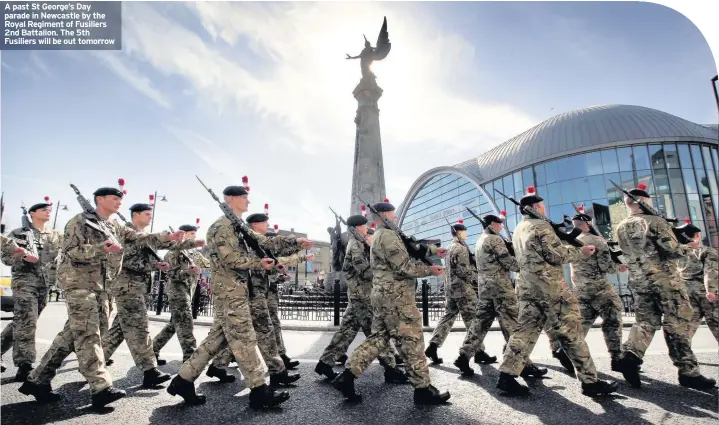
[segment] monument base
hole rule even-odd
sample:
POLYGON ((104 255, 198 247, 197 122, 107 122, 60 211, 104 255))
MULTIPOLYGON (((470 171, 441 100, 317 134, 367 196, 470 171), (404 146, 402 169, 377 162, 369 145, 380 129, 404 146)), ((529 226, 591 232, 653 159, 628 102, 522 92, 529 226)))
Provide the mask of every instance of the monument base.
POLYGON ((343 292, 347 290, 347 283, 343 272, 339 271, 333 271, 328 273, 325 279, 324 284, 324 291, 327 293, 334 293, 334 288, 335 280, 339 278, 340 286, 340 290, 343 292))

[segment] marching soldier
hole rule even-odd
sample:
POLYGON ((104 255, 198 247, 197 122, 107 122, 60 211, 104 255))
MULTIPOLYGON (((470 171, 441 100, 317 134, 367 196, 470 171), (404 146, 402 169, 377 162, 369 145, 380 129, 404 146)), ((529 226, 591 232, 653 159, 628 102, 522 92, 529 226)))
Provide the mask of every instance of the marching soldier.
POLYGON ((707 325, 719 343, 719 309, 717 305, 717 292, 719 292, 719 277, 717 273, 717 251, 713 248, 702 245, 701 230, 688 221, 682 228, 684 234, 693 241, 687 245, 693 248, 689 254, 682 259, 678 268, 680 277, 686 285, 690 303, 694 311, 689 337, 690 342, 698 328, 702 317, 706 320, 707 325))
MULTIPOLYGON (((282 272, 277 268, 273 268, 272 270, 268 271, 269 289, 267 296, 267 303, 272 323, 279 355, 282 359, 285 365, 286 369, 290 370, 299 366, 299 362, 291 360, 287 355, 282 335, 281 323, 279 313, 279 303, 278 284, 284 281, 290 277, 286 273, 282 272)), ((264 236, 271 237, 277 236, 277 232, 268 231, 264 236)), ((275 231, 277 230, 277 225, 275 225, 275 231)))
MULTIPOLYGON (((170 375, 160 372, 157 368, 157 360, 152 348, 145 298, 153 270, 158 269, 168 271, 170 267, 168 263, 158 261, 150 250, 159 249, 185 249, 204 245, 204 241, 196 241, 185 233, 185 240, 179 244, 172 241, 153 246, 144 247, 132 242, 125 245, 121 271, 117 278, 112 281, 110 291, 116 300, 118 311, 107 337, 103 339, 104 356, 107 362, 121 343, 125 340, 137 366, 144 371, 143 388, 152 388, 170 379, 170 375)), ((130 206, 131 222, 126 225, 138 233, 143 233, 152 219, 152 206, 142 203, 130 206)))
POLYGON ((71 219, 66 225, 62 248, 62 259, 57 271, 58 281, 65 293, 68 312, 68 320, 63 329, 56 337, 37 368, 32 371, 27 380, 19 389, 22 394, 34 396, 40 402, 58 401, 61 397, 51 389, 51 381, 62 362, 74 350, 78 358, 79 371, 88 381, 94 407, 102 407, 125 396, 125 392, 112 387, 112 378, 106 369, 100 334, 100 315, 103 310, 100 303, 107 300, 103 295, 112 270, 108 264, 108 254, 119 254, 124 244, 134 242, 142 246, 181 239, 182 233, 166 234, 141 234, 116 222, 108 221, 109 216, 118 211, 121 205, 123 192, 113 187, 104 187, 94 191, 95 209, 80 195, 84 211, 71 219))
MULTIPOLYGON (((705 389, 715 387, 716 381, 701 375, 696 358, 690 346, 690 337, 694 312, 689 302, 685 286, 677 274, 677 261, 691 252, 691 248, 681 245, 677 240, 669 223, 662 217, 645 214, 639 203, 625 195, 625 203, 631 214, 619 223, 616 231, 621 248, 628 262, 630 273, 630 286, 635 294, 635 307, 636 323, 632 326, 628 340, 624 343, 619 365, 621 371, 628 383, 635 388, 640 387, 639 367, 655 332, 662 327, 672 362, 677 366, 679 384, 690 388, 705 389)), ((648 202, 650 196, 646 191, 646 185, 642 184, 628 192, 638 201, 648 202)))
MULTIPOLYGON (((425 351, 425 355, 432 360, 434 364, 440 364, 444 361, 437 356, 437 351, 446 339, 458 314, 462 317, 468 332, 477 309, 477 293, 473 287, 472 282, 475 277, 475 265, 471 264, 469 248, 466 244, 467 228, 460 219, 457 224, 452 226, 453 243, 450 248, 449 271, 448 278, 449 284, 446 290, 446 312, 437 325, 431 339, 428 347, 425 351)), ((474 357, 476 363, 489 364, 496 362, 496 357, 488 355, 484 350, 481 340, 474 357)))
POLYGON ((524 369, 526 363, 546 322, 551 326, 563 348, 574 364, 585 395, 589 396, 614 392, 618 386, 616 382, 599 380, 589 349, 580 330, 580 315, 576 298, 568 291, 563 290, 567 285, 563 278, 562 264, 573 262, 582 256, 591 256, 595 251, 594 245, 586 245, 579 249, 563 244, 548 221, 533 218, 526 209, 531 208, 541 215, 545 214, 543 198, 536 194, 534 188, 530 186, 520 202, 523 219, 516 227, 512 239, 521 278, 517 280, 517 292, 520 305, 518 329, 511 335, 499 369, 500 373, 497 388, 514 395, 525 394, 529 392, 527 387, 518 383, 516 379, 524 369))
MULTIPOLYGON (((501 330, 506 342, 517 331, 518 327, 519 304, 510 279, 510 272, 519 272, 517 258, 511 255, 503 238, 499 236, 506 216, 505 211, 501 211, 499 216, 492 214, 485 215, 482 219, 484 229, 475 246, 475 253, 480 291, 480 299, 475 317, 470 326, 462 346, 459 351, 459 355, 454 363, 466 377, 474 374, 474 370, 469 366, 469 359, 481 346, 494 320, 498 318, 501 330)), ((538 367, 528 360, 520 374, 523 378, 540 377, 546 375, 548 369, 538 367)))
MULTIPOLYGON (((372 308, 370 298, 372 287, 372 270, 370 264, 370 246, 366 239, 368 230, 367 225, 368 219, 361 215, 354 215, 347 218, 347 227, 353 227, 356 232, 350 231, 342 269, 347 282, 349 303, 344 313, 340 329, 336 332, 331 341, 324 351, 315 368, 315 372, 332 381, 337 375, 332 368, 340 357, 344 355, 360 329, 364 332, 365 336, 369 338, 371 334, 372 316, 372 308)), ((385 368, 385 383, 407 383, 407 377, 396 365, 395 358, 387 346, 384 351, 379 354, 380 362, 385 368)))
POLYGON ((19 247, 26 248, 30 242, 27 233, 31 232, 37 251, 34 255, 21 257, 3 252, 2 261, 11 267, 12 278, 11 285, 14 300, 13 323, 4 328, 0 337, 2 355, 13 347, 13 362, 18 368, 14 382, 24 382, 33 368, 33 364, 36 359, 35 336, 38 318, 47 303, 49 287, 55 282, 58 256, 63 237, 59 232, 45 227, 51 216, 52 206, 48 196, 43 202, 33 205, 27 211, 30 217, 29 228, 19 228, 10 232, 9 236, 19 247))
MULTIPOLYGON (((229 345, 244 377, 246 386, 251 389, 249 401, 252 408, 263 408, 276 406, 290 398, 287 390, 277 393, 265 384, 263 363, 257 352, 257 338, 252 323, 248 294, 249 272, 260 272, 275 267, 272 258, 260 258, 248 248, 249 242, 244 237, 253 237, 261 247, 278 251, 311 247, 311 241, 301 238, 279 236, 270 238, 255 234, 240 237, 229 217, 225 214, 209 227, 207 234, 207 243, 209 247, 215 310, 213 325, 206 338, 182 366, 178 374, 172 381, 167 390, 172 395, 179 395, 189 404, 202 404, 207 400, 203 394, 196 394, 193 383, 213 357, 229 345)), ((242 214, 247 211, 249 203, 247 189, 243 186, 229 186, 223 192, 225 202, 240 221, 242 214)))
MULTIPOLYGON (((441 392, 431 385, 427 360, 423 352, 424 344, 421 316, 415 301, 415 278, 431 275, 439 276, 443 271, 443 267, 436 265, 429 266, 412 259, 397 232, 385 226, 383 219, 378 216, 374 216, 378 227, 371 244, 370 262, 373 274, 373 284, 370 298, 373 310, 372 333, 352 354, 344 371, 333 381, 333 385, 350 401, 360 401, 362 396, 355 391, 354 382, 377 356, 389 349, 390 337, 398 340, 397 348, 405 363, 409 381, 415 388, 413 401, 417 404, 442 404, 450 398, 449 392, 441 392)), ((395 207, 386 200, 374 205, 374 211, 389 221, 396 221, 395 207)), ((445 257, 447 249, 430 246, 428 254, 445 257)))

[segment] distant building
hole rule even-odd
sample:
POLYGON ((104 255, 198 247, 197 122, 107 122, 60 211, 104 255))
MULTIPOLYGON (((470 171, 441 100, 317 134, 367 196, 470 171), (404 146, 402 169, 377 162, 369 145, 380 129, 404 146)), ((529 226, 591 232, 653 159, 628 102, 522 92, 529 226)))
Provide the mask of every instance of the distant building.
MULTIPOLYGON (((288 269, 288 274, 292 277, 288 284, 291 285, 297 285, 296 277, 301 288, 308 280, 313 286, 317 286, 317 278, 320 270, 324 271, 325 276, 329 270, 331 261, 330 242, 309 239, 314 243, 311 250, 315 255, 315 259, 311 262, 305 262, 301 263, 296 267, 292 267, 288 269)), ((307 234, 292 229, 288 230, 279 229, 279 234, 285 236, 293 235, 297 237, 307 238, 307 234)))

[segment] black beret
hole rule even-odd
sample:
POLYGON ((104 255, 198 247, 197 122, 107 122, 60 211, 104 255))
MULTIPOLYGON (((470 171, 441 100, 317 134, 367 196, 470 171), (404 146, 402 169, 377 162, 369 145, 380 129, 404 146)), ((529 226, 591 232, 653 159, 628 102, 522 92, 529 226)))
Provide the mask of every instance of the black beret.
POLYGON ((649 198, 650 196, 646 190, 647 190, 647 185, 642 183, 640 183, 637 187, 637 188, 629 190, 628 192, 632 195, 636 197, 642 197, 649 198))
POLYGON ((694 225, 690 223, 684 223, 686 224, 677 227, 677 229, 681 230, 681 232, 691 237, 693 237, 696 233, 700 233, 701 229, 694 225))
POLYGON ((578 214, 573 215, 571 219, 574 220, 582 221, 587 222, 591 222, 592 220, 591 216, 588 215, 584 213, 576 213, 578 214))
POLYGON ((124 193, 120 190, 116 188, 110 187, 103 187, 98 189, 92 194, 95 196, 106 196, 113 195, 122 198, 124 193))
POLYGON ((466 231, 467 229, 468 228, 464 225, 460 223, 458 224, 456 224, 452 225, 452 228, 456 231, 466 231))
POLYGON ((260 223, 265 222, 269 220, 269 218, 267 215, 260 213, 256 213, 248 216, 246 220, 247 223, 260 223))
POLYGON ((39 203, 31 206, 28 210, 28 212, 33 212, 39 209, 41 209, 53 205, 49 203, 39 203))
POLYGON ((181 225, 179 228, 180 231, 188 232, 197 231, 198 228, 196 226, 190 225, 184 224, 186 225, 181 225))
POLYGON ((223 195, 228 196, 235 196, 248 195, 248 192, 244 186, 227 186, 223 191, 223 195))
POLYGON ((490 225, 490 224, 495 222, 501 224, 502 224, 504 220, 502 220, 499 216, 492 214, 486 214, 482 219, 483 224, 486 226, 490 225))
POLYGON ((348 226, 352 226, 354 227, 364 225, 368 223, 368 219, 362 215, 352 215, 347 218, 347 224, 348 226))
POLYGON ((374 209, 379 213, 384 212, 394 211, 396 209, 395 208, 391 203, 387 202, 379 202, 374 205, 374 209))
POLYGON ((150 211, 153 209, 149 204, 143 203, 136 203, 129 208, 129 210, 133 213, 137 212, 138 213, 146 211, 150 211))

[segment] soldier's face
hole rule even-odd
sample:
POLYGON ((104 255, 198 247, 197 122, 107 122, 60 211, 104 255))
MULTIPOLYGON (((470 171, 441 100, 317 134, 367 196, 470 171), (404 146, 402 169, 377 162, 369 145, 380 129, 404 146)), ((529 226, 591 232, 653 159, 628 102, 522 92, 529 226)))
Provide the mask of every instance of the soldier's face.
POLYGON ((502 227, 501 223, 493 222, 491 224, 492 229, 496 232, 499 233, 500 231, 501 233, 502 227))
POLYGON ((701 241, 701 233, 699 232, 700 233, 696 233, 692 239, 692 240, 689 245, 693 247, 698 247, 701 241))
POLYGON ((542 214, 545 214, 546 210, 544 205, 543 202, 540 202, 533 205, 533 207, 534 209, 542 214))
POLYGON ((396 223, 397 215, 396 217, 395 211, 390 211, 381 213, 385 217, 391 221, 396 223))
POLYGON ((464 241, 465 240, 467 239, 467 231, 461 230, 459 231, 457 231, 457 237, 464 241))
POLYGON ((196 231, 186 231, 188 232, 184 232, 183 238, 185 239, 183 240, 192 240, 196 238, 196 231))
POLYGON ((152 219, 152 211, 150 210, 146 210, 148 211, 144 211, 137 213, 133 213, 134 219, 137 223, 138 223, 139 227, 145 227, 149 225, 152 219))
POLYGON ((367 225, 359 225, 361 226, 356 226, 355 228, 360 234, 364 236, 367 235, 368 231, 367 225))
POLYGON ((97 206, 102 209, 111 213, 116 213, 120 208, 122 204, 122 198, 115 195, 108 195, 106 196, 101 196, 97 197, 97 206))
POLYGON ((268 224, 268 222, 262 222, 260 223, 252 223, 253 230, 263 235, 267 232, 268 224))
POLYGON ((29 213, 30 216, 33 222, 37 220, 38 221, 45 221, 43 222, 49 221, 51 215, 52 209, 53 208, 49 206, 47 207, 41 208, 29 213))

